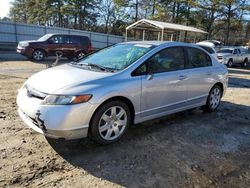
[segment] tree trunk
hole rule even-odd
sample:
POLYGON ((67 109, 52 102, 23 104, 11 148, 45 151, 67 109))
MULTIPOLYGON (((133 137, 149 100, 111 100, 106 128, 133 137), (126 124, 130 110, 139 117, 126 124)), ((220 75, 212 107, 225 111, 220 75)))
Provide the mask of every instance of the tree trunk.
POLYGON ((138 13, 139 9, 138 11, 139 7, 139 3, 138 0, 136 0, 135 8, 136 10, 135 21, 138 21, 138 13))
POLYGON ((153 0, 153 5, 152 12, 152 16, 154 16, 155 12, 155 10, 156 0, 153 0))
POLYGON ((232 6, 230 3, 228 6, 227 19, 227 23, 226 38, 226 44, 229 45, 229 37, 230 33, 231 19, 231 10, 232 6))

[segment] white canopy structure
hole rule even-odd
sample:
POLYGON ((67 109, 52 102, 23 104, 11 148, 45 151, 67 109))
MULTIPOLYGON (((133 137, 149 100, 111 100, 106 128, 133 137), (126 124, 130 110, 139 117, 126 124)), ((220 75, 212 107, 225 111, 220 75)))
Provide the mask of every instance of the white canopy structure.
MULTIPOLYGON (((164 33, 173 33, 177 31, 184 31, 198 33, 206 34, 207 32, 204 31, 193 27, 170 23, 158 21, 151 20, 145 19, 141 19, 143 20, 140 20, 127 27, 126 28, 126 34, 125 38, 126 42, 127 40, 128 31, 133 29, 136 30, 141 30, 143 33, 142 38, 145 39, 145 31, 158 32, 158 40, 159 40, 163 41, 164 37, 164 33)), ((172 34, 171 36, 171 41, 172 39, 172 34)))

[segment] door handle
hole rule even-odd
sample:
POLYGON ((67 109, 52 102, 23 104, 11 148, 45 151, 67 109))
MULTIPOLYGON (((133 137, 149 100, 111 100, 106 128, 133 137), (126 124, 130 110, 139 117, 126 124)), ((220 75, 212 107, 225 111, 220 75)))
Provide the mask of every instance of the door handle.
POLYGON ((153 79, 153 74, 147 74, 147 80, 149 80, 153 79))
POLYGON ((179 78, 179 80, 184 80, 188 78, 186 75, 180 75, 179 78))

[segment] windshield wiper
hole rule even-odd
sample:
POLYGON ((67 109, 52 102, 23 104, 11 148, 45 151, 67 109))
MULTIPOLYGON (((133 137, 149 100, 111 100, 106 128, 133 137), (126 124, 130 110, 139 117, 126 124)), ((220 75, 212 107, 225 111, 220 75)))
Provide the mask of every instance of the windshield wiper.
POLYGON ((99 70, 113 72, 116 70, 118 70, 118 69, 106 67, 96 64, 90 63, 81 63, 77 65, 83 65, 95 68, 98 68, 99 70))

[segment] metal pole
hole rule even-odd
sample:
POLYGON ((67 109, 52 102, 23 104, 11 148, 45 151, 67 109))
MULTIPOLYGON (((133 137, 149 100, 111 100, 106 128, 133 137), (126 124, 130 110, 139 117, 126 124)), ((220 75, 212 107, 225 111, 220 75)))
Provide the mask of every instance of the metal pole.
POLYGON ((127 40, 127 29, 126 27, 125 38, 125 43, 127 40))
POLYGON ((143 42, 145 38, 145 30, 143 30, 143 42))
POLYGON ((158 32, 158 39, 156 40, 160 41, 160 32, 158 32))
POLYGON ((162 42, 164 38, 164 28, 162 28, 161 39, 162 42))
POLYGON ((169 40, 173 41, 173 32, 171 35, 171 39, 169 40))

